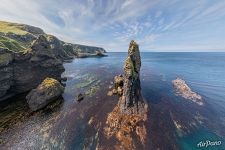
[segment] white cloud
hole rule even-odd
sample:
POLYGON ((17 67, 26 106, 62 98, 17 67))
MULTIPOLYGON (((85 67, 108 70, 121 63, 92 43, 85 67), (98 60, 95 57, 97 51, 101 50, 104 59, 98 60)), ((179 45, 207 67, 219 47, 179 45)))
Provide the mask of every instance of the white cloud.
MULTIPOLYGON (((103 0, 78 0, 74 1, 68 0, 60 1, 62 0, 38 0, 0 0, 0 20, 3 20, 28 24, 40 27, 48 33, 55 35, 64 40, 70 42, 90 45, 101 46, 109 50, 125 50, 128 48, 125 48, 131 39, 135 39, 141 43, 142 47, 160 49, 166 49, 165 45, 168 45, 167 49, 177 47, 172 45, 183 45, 180 47, 193 48, 198 48, 200 47, 197 45, 190 46, 175 42, 180 38, 175 35, 181 35, 186 36, 188 30, 199 30, 199 34, 203 34, 205 31, 200 27, 207 23, 210 24, 221 22, 225 15, 225 1, 217 1, 213 2, 208 0, 200 0, 196 2, 195 0, 186 1, 178 0, 151 0, 111 0, 107 1, 103 0), (176 38, 169 45, 165 43, 165 37, 171 37, 176 38)), ((218 46, 212 42, 204 47, 204 38, 200 37, 198 40, 202 41, 202 48, 210 47, 221 48, 225 46, 222 43, 218 46)), ((218 34, 217 37, 225 38, 223 35, 218 34)), ((191 35, 195 38, 199 36, 196 35, 191 35)))

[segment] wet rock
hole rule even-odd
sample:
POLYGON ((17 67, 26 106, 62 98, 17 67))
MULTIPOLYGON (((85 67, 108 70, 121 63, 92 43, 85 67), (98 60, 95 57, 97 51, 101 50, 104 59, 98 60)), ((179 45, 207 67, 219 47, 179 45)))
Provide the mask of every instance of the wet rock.
POLYGON ((113 92, 112 91, 108 91, 107 95, 110 96, 114 95, 113 94, 113 92))
POLYGON ((117 94, 117 90, 115 89, 113 89, 112 92, 113 94, 117 94))
POLYGON ((78 102, 82 101, 84 99, 84 95, 80 93, 79 95, 78 93, 77 100, 78 102))
POLYGON ((26 96, 27 102, 29 106, 32 111, 37 111, 35 110, 41 109, 48 105, 50 103, 58 98, 64 91, 64 87, 56 80, 52 78, 47 78, 35 89, 34 89, 26 96))
POLYGON ((115 76, 114 79, 114 88, 117 89, 119 87, 123 87, 123 84, 124 80, 123 75, 117 75, 119 76, 115 76))
POLYGON ((66 82, 67 81, 67 77, 63 77, 62 76, 61 81, 66 82))
POLYGON ((112 90, 108 92, 108 96, 113 96, 111 95, 115 94, 113 95, 118 94, 120 97, 123 93, 123 82, 124 80, 123 75, 117 75, 119 76, 115 76, 114 79, 114 84, 112 87, 110 84, 109 88, 111 89, 113 86, 113 89, 112 90))
POLYGON ((179 78, 178 78, 174 80, 173 79, 172 83, 176 91, 177 95, 179 95, 186 99, 188 99, 198 104, 199 105, 203 105, 203 101, 201 96, 198 94, 192 91, 190 87, 187 85, 185 81, 179 78))
POLYGON ((109 113, 107 118, 106 125, 104 128, 104 133, 108 140, 109 139, 115 137, 119 142, 114 145, 111 146, 116 147, 120 149, 128 149, 126 150, 132 149, 136 149, 136 144, 134 143, 140 143, 144 148, 144 146, 146 142, 147 134, 147 130, 145 126, 145 123, 147 119, 147 108, 145 108, 145 112, 141 114, 125 114, 121 112, 119 107, 117 105, 113 110, 113 111, 109 113))
POLYGON ((122 87, 119 86, 117 89, 117 92, 120 97, 123 93, 123 91, 122 87))

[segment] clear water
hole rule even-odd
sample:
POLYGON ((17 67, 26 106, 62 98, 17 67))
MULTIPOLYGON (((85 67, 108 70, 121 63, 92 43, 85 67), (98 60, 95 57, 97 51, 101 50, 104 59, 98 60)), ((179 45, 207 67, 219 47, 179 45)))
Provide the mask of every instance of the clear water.
MULTIPOLYGON (((225 53, 142 53, 142 66, 141 70, 142 82, 142 91, 145 98, 149 104, 153 114, 166 111, 167 113, 171 113, 179 121, 191 131, 181 136, 176 133, 176 141, 181 149, 189 150, 194 149, 198 149, 197 144, 199 141, 207 139, 215 140, 223 140, 224 135, 223 128, 225 124, 225 53), (202 96, 204 97, 205 108, 202 108, 191 102, 176 96, 172 86, 171 81, 178 77, 184 79, 191 88, 202 96), (201 117, 204 123, 202 123, 197 119, 193 119, 193 118, 201 117), (189 126, 192 122, 196 122, 196 126, 189 126), (203 128, 206 130, 199 130, 203 128), (214 124, 218 125, 211 125, 214 124)), ((74 60, 74 66, 79 66, 79 69, 84 70, 104 70, 103 72, 99 71, 101 77, 106 77, 108 74, 111 78, 121 72, 122 72, 123 63, 126 57, 127 53, 109 53, 109 57, 74 60)), ((163 123, 167 126, 171 123, 166 121, 165 117, 172 117, 165 115, 150 115, 150 119, 156 117, 162 117, 160 121, 151 120, 157 125, 163 123)), ((157 131, 160 132, 167 132, 167 130, 172 130, 173 127, 162 127, 162 131, 157 131)), ((214 147, 207 147, 207 149, 219 149, 224 147, 219 146, 214 147)), ((67 70, 70 70, 71 64, 66 65, 67 70)), ((155 147, 156 147, 160 141, 155 141, 155 147)), ((161 134, 157 133, 156 136, 161 136, 161 134)), ((155 140, 150 137, 150 140, 155 140)), ((225 145, 223 142, 221 146, 225 145)), ((168 134, 168 138, 170 138, 168 134)))
MULTIPOLYGON (((141 77, 142 93, 150 108, 148 123, 150 149, 174 149, 174 144, 177 149, 188 150, 193 150, 198 149, 197 144, 201 141, 207 140, 216 141, 223 141, 220 146, 209 147, 200 149, 216 149, 220 150, 225 149, 225 59, 225 53, 141 53, 142 59, 141 77), (204 106, 200 106, 190 101, 176 95, 171 82, 178 77, 183 78, 192 89, 203 97, 204 106), (181 131, 175 126, 174 122, 178 122, 182 127, 181 131)), ((123 73, 123 63, 128 53, 108 53, 109 57, 76 59, 73 62, 64 64, 66 70, 63 76, 67 77, 65 93, 63 95, 64 100, 60 107, 54 110, 53 115, 45 112, 30 117, 24 121, 11 132, 17 132, 18 136, 8 133, 0 134, 0 137, 7 137, 8 142, 4 146, 23 148, 32 143, 31 147, 45 144, 47 148, 56 148, 66 147, 69 149, 82 149, 88 138, 92 139, 89 145, 93 149, 96 145, 94 138, 96 134, 95 130, 87 128, 87 123, 91 116, 98 116, 100 120, 105 117, 116 103, 116 99, 113 99, 107 96, 108 87, 113 80, 114 76, 123 73), (97 87, 97 92, 87 97, 80 104, 75 101, 76 96, 89 90, 90 87, 97 87), (43 132, 39 131, 45 123, 49 128, 43 132), (25 139, 19 139, 22 136, 30 137, 25 139), (43 136, 46 132, 48 135, 43 136), (84 83, 89 82, 89 84, 84 83)))

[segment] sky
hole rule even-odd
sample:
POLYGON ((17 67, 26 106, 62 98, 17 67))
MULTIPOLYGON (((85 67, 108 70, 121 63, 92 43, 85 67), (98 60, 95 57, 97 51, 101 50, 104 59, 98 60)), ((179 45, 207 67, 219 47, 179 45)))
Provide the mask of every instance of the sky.
POLYGON ((60 39, 68 42, 87 45, 103 47, 108 51, 127 51, 129 43, 132 39, 138 42, 141 51, 146 51, 155 52, 162 51, 166 52, 171 51, 177 51, 181 52, 188 51, 225 51, 225 0, 0 0, 0 20, 28 24, 42 28, 46 33, 54 35, 60 39))

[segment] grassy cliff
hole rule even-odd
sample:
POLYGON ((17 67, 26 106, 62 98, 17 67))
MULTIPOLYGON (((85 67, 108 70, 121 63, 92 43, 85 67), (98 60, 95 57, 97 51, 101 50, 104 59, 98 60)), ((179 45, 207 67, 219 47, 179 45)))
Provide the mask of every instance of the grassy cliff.
POLYGON ((41 35, 45 36, 47 40, 49 46, 49 50, 53 51, 53 52, 56 56, 57 57, 64 59, 71 58, 75 56, 78 56, 78 54, 83 53, 95 54, 99 52, 104 53, 106 52, 103 48, 97 47, 88 46, 76 44, 67 43, 58 39, 58 38, 52 35, 49 35, 45 33, 42 29, 28 25, 23 24, 13 23, 2 21, 0 21, 0 48, 4 49, 8 49, 9 51, 18 52, 27 52, 31 50, 33 42, 41 35))

